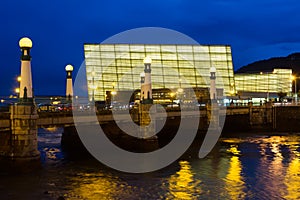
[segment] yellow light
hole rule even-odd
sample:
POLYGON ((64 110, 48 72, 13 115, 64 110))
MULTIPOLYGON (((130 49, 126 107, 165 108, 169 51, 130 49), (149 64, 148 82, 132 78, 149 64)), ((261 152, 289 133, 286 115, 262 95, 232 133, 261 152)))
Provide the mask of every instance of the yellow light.
POLYGON ((202 181, 198 180, 196 183, 194 180, 193 173, 189 162, 185 161, 181 161, 179 162, 180 166, 180 170, 170 177, 169 182, 169 192, 167 199, 194 199, 192 194, 196 193, 200 193, 202 192, 200 188, 199 188, 194 187, 202 181))
POLYGON ((240 155, 240 151, 238 150, 236 145, 231 145, 229 150, 228 148, 227 151, 227 152, 232 153, 234 155, 240 155))
POLYGON ((216 73, 216 68, 215 67, 211 67, 210 69, 210 73, 216 73))
POLYGON ((143 61, 145 65, 146 64, 151 64, 152 60, 151 58, 147 56, 148 57, 145 57, 143 61))
POLYGON ((19 45, 21 48, 27 47, 25 48, 32 48, 32 41, 27 37, 25 37, 21 39, 20 38, 19 45))
POLYGON ((96 88, 97 90, 97 86, 95 85, 91 85, 90 88, 95 90, 96 88))
POLYGON ((171 94, 170 92, 170 96, 173 97, 175 96, 175 93, 172 92, 171 94))
POLYGON ((15 92, 18 93, 20 93, 20 88, 15 88, 15 92))
POLYGON ((73 71, 73 66, 69 64, 65 67, 66 72, 67 71, 73 71))
POLYGON ((17 79, 18 82, 21 82, 21 76, 18 76, 17 79))
POLYGON ((230 166, 228 170, 228 173, 225 179, 225 188, 228 193, 230 197, 230 199, 244 199, 246 194, 243 190, 244 190, 245 186, 245 183, 241 174, 242 172, 242 166, 238 156, 232 156, 230 160, 230 166))
POLYGON ((118 93, 116 91, 112 91, 111 93, 112 95, 116 95, 118 93))
POLYGON ((53 105, 57 105, 61 103, 60 101, 53 101, 52 103, 53 105))
POLYGON ((290 78, 291 80, 295 80, 296 79, 294 75, 293 74, 290 78))
POLYGON ((3 99, 1 99, 1 103, 4 103, 6 101, 3 99))
POLYGON ((177 92, 178 91, 180 93, 184 92, 183 91, 183 89, 182 88, 178 88, 177 92))

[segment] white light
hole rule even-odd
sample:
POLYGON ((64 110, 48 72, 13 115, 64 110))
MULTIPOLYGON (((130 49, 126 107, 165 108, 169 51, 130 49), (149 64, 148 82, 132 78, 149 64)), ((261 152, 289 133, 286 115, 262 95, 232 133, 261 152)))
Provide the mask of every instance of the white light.
POLYGON ((178 88, 178 92, 181 93, 183 92, 183 89, 182 88, 178 88))
POLYGON ((27 37, 25 37, 21 39, 20 38, 19 45, 21 48, 27 47, 28 48, 32 48, 32 41, 27 37))
POLYGON ((210 73, 215 73, 216 72, 216 68, 215 67, 211 67, 210 69, 210 73))
POLYGON ((151 58, 147 56, 148 57, 145 57, 143 61, 144 61, 144 64, 151 64, 152 60, 151 58))
POLYGON ((69 64, 65 67, 66 72, 67 71, 73 71, 73 66, 69 64))
POLYGON ((143 71, 140 75, 140 77, 145 77, 145 73, 143 71))

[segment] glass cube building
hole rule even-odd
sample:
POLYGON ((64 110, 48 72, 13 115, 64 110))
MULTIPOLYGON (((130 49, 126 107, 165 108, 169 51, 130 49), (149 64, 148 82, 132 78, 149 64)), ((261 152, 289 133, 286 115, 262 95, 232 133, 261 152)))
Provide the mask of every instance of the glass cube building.
POLYGON ((272 72, 268 72, 248 73, 243 73, 235 74, 236 91, 240 92, 244 92, 269 93, 275 93, 273 94, 281 93, 285 93, 290 94, 292 91, 292 69, 277 69, 275 68, 272 72))
POLYGON ((98 101, 104 101, 108 92, 114 92, 140 89, 140 75, 144 70, 143 59, 148 55, 152 60, 151 69, 152 89, 197 88, 210 88, 210 69, 213 65, 216 69, 216 85, 217 89, 223 89, 223 96, 229 96, 236 93, 232 60, 231 47, 226 45, 184 45, 142 44, 85 44, 84 49, 87 80, 89 98, 98 101))

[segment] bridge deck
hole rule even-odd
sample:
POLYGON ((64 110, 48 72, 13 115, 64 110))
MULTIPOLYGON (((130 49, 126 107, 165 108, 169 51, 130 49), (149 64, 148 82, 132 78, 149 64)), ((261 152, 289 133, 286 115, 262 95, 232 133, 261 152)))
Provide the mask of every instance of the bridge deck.
MULTIPOLYGON (((41 112, 37 121, 38 127, 61 126, 69 126, 74 124, 74 120, 73 117, 72 112, 41 112)), ((114 120, 119 121, 123 121, 125 122, 132 119, 128 117, 128 111, 120 111, 114 112, 114 116, 109 112, 103 113, 97 115, 98 121, 95 120, 95 114, 91 113, 84 112, 80 113, 77 112, 77 122, 78 120, 82 123, 96 123, 100 122, 105 123, 114 120)), ((200 111, 200 116, 207 116, 207 110, 205 109, 196 110, 198 111, 193 110, 181 112, 177 109, 178 110, 173 110, 168 110, 167 115, 169 117, 178 117, 180 116, 184 118, 191 117, 199 114, 200 111)), ((249 107, 222 107, 220 110, 220 115, 230 115, 249 114, 249 107)), ((0 113, 0 129, 9 129, 11 124, 10 117, 10 113, 0 113)), ((166 112, 157 112, 154 116, 159 119, 166 117, 166 112)))

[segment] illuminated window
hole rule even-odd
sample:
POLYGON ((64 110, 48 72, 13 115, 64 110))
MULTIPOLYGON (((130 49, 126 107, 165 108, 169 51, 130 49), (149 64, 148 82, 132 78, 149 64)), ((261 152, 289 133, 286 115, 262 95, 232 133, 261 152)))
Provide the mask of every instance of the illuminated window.
POLYGON ((113 88, 120 91, 140 89, 140 74, 144 69, 143 59, 147 56, 152 57, 152 62, 151 66, 152 70, 151 75, 153 89, 159 89, 164 88, 168 89, 179 88, 179 79, 182 79, 180 86, 183 88, 205 88, 209 87, 209 80, 210 75, 209 70, 213 65, 217 70, 217 75, 216 84, 217 88, 223 88, 224 95, 232 95, 232 91, 235 90, 235 86, 232 62, 231 50, 230 46, 226 46, 176 45, 133 44, 85 44, 84 47, 89 95, 95 93, 95 100, 105 100, 106 91, 112 91, 113 83, 119 83, 113 88), (92 93, 92 72, 95 71, 98 77, 94 77, 94 82, 97 81, 97 88, 92 93))

